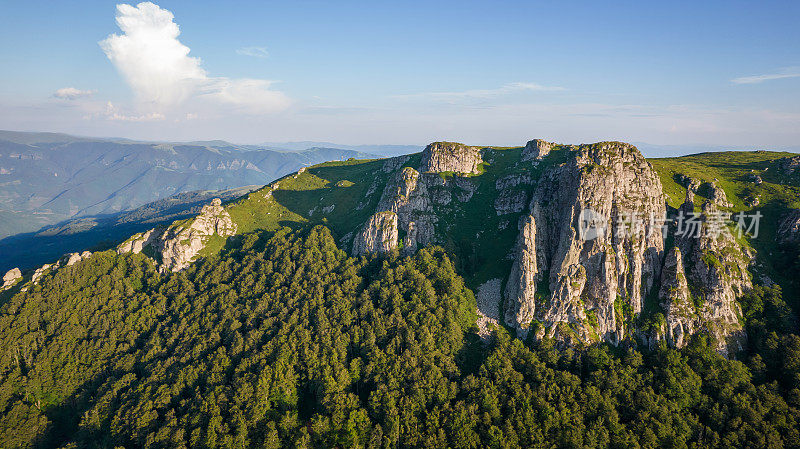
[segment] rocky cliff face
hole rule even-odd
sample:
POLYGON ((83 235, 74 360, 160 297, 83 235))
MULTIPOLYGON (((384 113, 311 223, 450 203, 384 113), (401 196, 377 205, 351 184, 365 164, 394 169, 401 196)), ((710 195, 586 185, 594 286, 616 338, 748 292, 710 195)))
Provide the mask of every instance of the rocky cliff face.
POLYGON ((477 148, 464 145, 459 143, 445 142, 437 142, 431 144, 426 147, 422 154, 422 159, 420 167, 420 171, 424 173, 427 172, 440 173, 444 172, 465 173, 477 173, 478 166, 482 161, 480 150, 477 148))
POLYGON ((354 239, 353 250, 353 255, 363 255, 369 253, 385 253, 392 250, 398 246, 398 215, 390 210, 373 214, 354 239))
POLYGON ((541 160, 550 153, 555 144, 538 139, 535 139, 528 142, 524 148, 521 157, 523 161, 533 161, 537 162, 541 160))
MULTIPOLYGON (((529 199, 529 186, 535 183, 530 173, 517 173, 500 177, 495 183, 495 188, 497 192, 497 196, 494 202, 495 213, 499 216, 520 212, 528 205, 529 199)), ((523 151, 523 159, 526 154, 523 151)))
POLYGON ((408 251, 414 251, 419 246, 423 246, 432 242, 434 233, 434 224, 436 220, 432 207, 433 200, 428 186, 434 184, 439 175, 423 176, 417 171, 410 167, 404 167, 391 176, 381 196, 378 206, 378 212, 390 211, 396 214, 395 232, 402 231, 405 235, 403 242, 408 251))
POLYGON ((673 246, 668 252, 661 272, 661 287, 659 291, 660 304, 665 313, 665 323, 659 334, 655 336, 655 341, 664 338, 671 346, 682 347, 688 342, 688 337, 694 333, 696 328, 696 318, 695 307, 692 301, 683 264, 683 257, 679 248, 673 246))
POLYGON ((387 251, 395 248, 402 241, 404 252, 408 254, 413 253, 419 247, 438 242, 436 228, 439 218, 436 213, 436 208, 470 201, 476 188, 475 184, 467 177, 456 174, 446 180, 439 173, 444 172, 469 173, 460 170, 476 167, 480 158, 480 152, 471 147, 458 144, 444 144, 434 143, 425 148, 431 153, 423 153, 422 172, 407 166, 402 166, 409 158, 400 158, 390 159, 384 166, 384 171, 390 174, 377 206, 376 215, 372 216, 353 240, 353 247, 356 254, 368 252, 376 238, 383 236, 383 244, 378 244, 379 252, 387 251), (456 162, 459 157, 468 158, 468 163, 456 162), (387 212, 394 213, 395 219, 382 215, 387 212), (391 226, 395 229, 385 231, 377 229, 391 226), (439 150, 446 148, 444 154, 439 150))
MULTIPOLYGON (((695 215, 697 225, 684 225, 683 233, 676 227, 672 230, 676 247, 670 251, 661 279, 660 297, 667 313, 665 336, 667 341, 679 347, 686 343, 686 335, 701 330, 714 336, 718 344, 718 350, 725 355, 743 349, 746 338, 743 328, 741 310, 736 299, 752 288, 752 280, 748 268, 754 257, 750 249, 737 243, 732 233, 721 221, 724 217, 713 202, 707 201, 703 204, 702 213, 695 215)), ((695 213, 691 192, 680 211, 685 217, 695 213)))
POLYGON ((220 199, 214 199, 211 203, 203 207, 200 214, 187 224, 177 224, 164 228, 157 228, 135 235, 117 247, 117 252, 121 254, 127 252, 139 253, 150 246, 160 259, 160 267, 161 271, 178 271, 188 266, 205 246, 210 238, 215 235, 225 237, 235 235, 237 227, 226 210, 222 207, 220 199))
MULTIPOLYGON (((685 345, 693 333, 706 332, 716 336, 722 354, 741 348, 744 337, 736 298, 752 287, 748 267, 750 256, 730 235, 714 231, 712 219, 720 214, 718 207, 731 207, 721 187, 715 182, 706 183, 678 174, 676 180, 688 190, 684 213, 694 212, 694 194, 701 191, 707 199, 696 236, 680 236, 667 216, 666 201, 658 175, 633 145, 613 142, 569 146, 532 139, 521 152, 517 162, 509 161, 510 173, 494 179, 493 210, 498 217, 523 212, 518 224, 518 234, 510 256, 513 261, 506 280, 496 278, 482 287, 481 334, 485 338, 492 322, 502 322, 523 338, 551 337, 565 343, 586 344, 601 341, 616 344, 626 338, 652 345, 661 340, 678 347, 685 345), (660 312, 665 319, 641 329, 642 313, 652 314, 660 312), (494 308, 491 298, 502 297, 494 308)), ((480 176, 465 176, 476 168, 481 152, 459 144, 430 144, 423 155, 420 170, 405 165, 409 159, 388 160, 383 168, 389 175, 375 213, 353 238, 353 253, 387 252, 401 245, 409 253, 419 247, 442 242, 453 224, 446 211, 475 208, 468 205, 480 182, 480 176), (441 171, 461 173, 454 176, 438 176, 441 171)), ((788 217, 785 234, 790 235, 795 221, 788 217)))
POLYGON ((628 144, 605 142, 568 148, 570 153, 567 162, 548 169, 539 180, 526 214, 521 221, 514 262, 506 288, 505 322, 524 337, 535 327, 537 337, 548 336, 564 340, 617 342, 626 336, 625 321, 641 311, 643 303, 660 272, 663 249, 662 229, 651 217, 664 218, 665 206, 659 178, 637 150, 628 144))
POLYGON ((209 237, 216 235, 224 237, 235 235, 237 228, 230 216, 223 208, 219 199, 214 199, 211 204, 204 206, 201 212, 188 227, 168 227, 160 239, 160 245, 163 270, 178 271, 186 267, 204 247, 209 237))
MULTIPOLYGON (((554 338, 566 344, 631 341, 652 345, 663 341, 678 347, 685 345, 692 334, 703 332, 716 336, 720 352, 729 354, 741 347, 745 340, 737 298, 753 286, 747 269, 753 254, 728 232, 720 232, 719 219, 731 205, 721 185, 729 186, 732 180, 699 180, 670 170, 670 188, 686 188, 686 201, 679 211, 670 208, 670 218, 695 212, 695 195, 705 197, 695 235, 687 236, 665 218, 667 207, 659 176, 634 146, 616 141, 582 145, 562 145, 536 139, 519 149, 478 148, 456 143, 440 142, 429 144, 422 154, 358 163, 352 161, 302 169, 229 206, 234 216, 251 215, 247 230, 274 229, 293 221, 300 226, 322 221, 343 234, 338 241, 355 255, 386 253, 401 247, 406 255, 425 245, 440 244, 450 251, 469 282, 476 281, 480 335, 488 340, 495 325, 513 329, 520 338, 554 338), (354 222, 349 210, 356 211, 362 222, 354 222)), ((195 218, 135 235, 117 247, 118 253, 142 252, 154 258, 163 272, 181 270, 239 230, 220 200, 213 200, 195 218)), ((3 280, 3 288, 41 278, 61 266, 73 264, 87 256, 72 253, 53 265, 46 265, 32 273, 9 272, 3 280)), ((785 242, 800 241, 800 213, 790 211, 778 228, 778 237, 785 242)), ((795 159, 781 161, 784 172, 794 168, 795 159)))

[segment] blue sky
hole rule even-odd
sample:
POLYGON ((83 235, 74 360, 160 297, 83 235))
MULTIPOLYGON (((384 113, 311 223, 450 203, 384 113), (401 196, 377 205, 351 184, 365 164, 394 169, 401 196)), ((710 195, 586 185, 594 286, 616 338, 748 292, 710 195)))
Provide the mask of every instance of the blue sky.
POLYGON ((779 148, 800 144, 800 2, 382 2, 242 2, 164 1, 118 9, 116 1, 1 2, 0 11, 0 128, 66 132, 88 135, 187 140, 219 138, 244 143, 291 140, 322 140, 346 143, 421 143, 443 139, 479 144, 513 145, 537 137, 569 143, 610 139, 677 145, 703 144, 779 148), (129 20, 130 29, 122 30, 115 19, 129 20))

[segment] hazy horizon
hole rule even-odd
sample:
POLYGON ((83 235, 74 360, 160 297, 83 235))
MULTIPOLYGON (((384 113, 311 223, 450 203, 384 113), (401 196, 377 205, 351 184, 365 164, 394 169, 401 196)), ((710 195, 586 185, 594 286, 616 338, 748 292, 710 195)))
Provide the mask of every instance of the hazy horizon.
MULTIPOLYGON (((268 149, 283 151, 300 151, 314 147, 326 147, 346 149, 361 149, 365 147, 416 147, 413 151, 419 151, 431 142, 417 143, 377 142, 360 142, 356 143, 338 142, 327 140, 299 140, 277 141, 260 140, 251 142, 244 142, 218 138, 183 140, 160 139, 156 138, 139 139, 121 136, 83 135, 66 132, 13 130, 6 129, 0 129, 0 133, 55 134, 67 135, 71 137, 112 141, 116 140, 147 143, 184 143, 223 142, 238 146, 261 147, 268 149)), ((628 142, 638 147, 647 158, 679 156, 705 152, 736 151, 755 151, 759 150, 772 151, 800 152, 800 146, 786 146, 772 147, 740 145, 711 145, 699 143, 678 145, 665 145, 646 142, 628 142)), ((462 142, 474 146, 523 146, 527 141, 506 144, 462 142)), ((403 153, 389 152, 384 154, 375 152, 375 156, 389 156, 403 153)), ((593 143, 598 141, 584 142, 558 142, 568 144, 578 144, 593 143)), ((444 141, 448 139, 437 139, 433 141, 444 141)), ((533 136, 529 140, 540 137, 533 136)))

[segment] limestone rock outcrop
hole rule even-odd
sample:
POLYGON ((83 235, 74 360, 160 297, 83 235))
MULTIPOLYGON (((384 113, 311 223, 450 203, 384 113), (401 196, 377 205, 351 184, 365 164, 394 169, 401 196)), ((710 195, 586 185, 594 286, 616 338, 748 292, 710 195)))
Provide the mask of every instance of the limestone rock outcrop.
MULTIPOLYGON (((445 182, 437 175, 424 175, 410 167, 404 167, 391 176, 385 187, 378 204, 377 211, 382 212, 388 211, 396 214, 396 224, 405 235, 403 243, 407 251, 413 252, 420 246, 429 245, 433 240, 436 217, 433 213, 432 203, 434 199, 427 186, 445 182)), ((449 195, 444 197, 440 194, 435 199, 440 202, 447 203, 452 200, 449 195)))
POLYGON ((533 185, 534 181, 529 173, 516 173, 499 177, 495 183, 496 190, 500 191, 521 186, 533 185))
MULTIPOLYGON (((477 187, 469 178, 456 175, 445 180, 436 172, 421 172, 407 166, 405 167, 395 167, 396 171, 390 174, 377 206, 376 212, 391 212, 396 214, 398 235, 402 240, 404 252, 413 253, 417 248, 435 243, 436 239, 435 227, 439 219, 434 208, 470 201, 477 187)), ((357 236, 354 240, 354 247, 367 252, 371 252, 369 245, 364 246, 357 236)), ((362 233, 370 228, 370 224, 374 224, 374 215, 364 226, 362 233)), ((429 147, 437 145, 432 143, 429 147)))
POLYGON ((384 211, 373 214, 367 222, 354 238, 353 245, 353 254, 357 256, 372 253, 385 253, 395 249, 398 245, 398 215, 392 211, 384 211))
MULTIPOLYGON (((34 270, 29 283, 36 284, 45 274, 54 272, 60 268, 74 265, 79 262, 88 258, 93 254, 89 251, 84 251, 80 253, 75 252, 66 254, 53 264, 45 264, 34 270)), ((19 269, 16 268, 9 271, 6 275, 11 280, 6 283, 6 277, 4 277, 4 288, 0 288, 0 291, 4 290, 15 284, 21 277, 21 273, 19 269)), ((27 290, 27 285, 22 290, 27 290)))
POLYGON ((436 142, 427 146, 422 153, 422 158, 419 172, 425 173, 430 172, 435 173, 450 172, 466 174, 478 173, 478 166, 482 161, 482 156, 479 148, 451 142, 436 142))
POLYGON ((534 183, 529 173, 516 173, 500 177, 495 183, 495 187, 498 192, 497 196, 494 202, 495 211, 498 216, 507 214, 520 212, 528 205, 530 186, 534 183))
POLYGON ((665 328, 662 332, 663 336, 671 346, 681 348, 688 342, 688 336, 694 334, 696 328, 697 316, 690 294, 683 263, 683 258, 680 249, 673 246, 667 253, 661 273, 661 286, 659 292, 659 298, 661 306, 665 313, 665 328))
POLYGON ((660 180, 650 165, 633 146, 615 141, 568 148, 570 154, 566 163, 548 168, 539 180, 526 213, 520 221, 514 261, 505 292, 505 322, 524 338, 535 323, 538 337, 544 335, 566 340, 619 342, 625 335, 625 320, 641 311, 643 300, 660 274, 663 249, 663 228, 650 217, 664 218, 665 207, 660 180))
POLYGON ((549 154, 553 148, 555 144, 538 139, 535 139, 528 142, 524 148, 521 157, 522 161, 539 161, 549 154))
POLYGON ((675 180, 690 192, 695 193, 700 188, 701 184, 700 180, 683 174, 675 174, 675 180))
POLYGON ((14 285, 22 278, 22 274, 19 268, 13 268, 7 271, 3 277, 3 284, 0 288, 0 292, 6 290, 10 288, 14 285))
POLYGON ((88 251, 84 251, 80 253, 75 252, 66 254, 59 260, 56 266, 71 266, 81 261, 82 260, 86 259, 92 255, 92 253, 88 251))
MULTIPOLYGON (((751 250, 738 244, 733 235, 720 221, 721 213, 713 203, 707 201, 703 205, 698 227, 682 232, 675 230, 676 257, 681 259, 681 264, 676 265, 678 269, 685 267, 684 273, 692 299, 693 314, 688 311, 683 297, 670 298, 667 302, 667 310, 681 310, 673 314, 684 326, 684 330, 700 329, 716 338, 718 352, 729 355, 744 348, 746 337, 743 327, 741 309, 736 299, 752 288, 752 278, 748 269, 753 260, 751 250), (693 324, 686 325, 694 315, 693 324), (672 299, 679 301, 673 308, 672 299)), ((680 209, 687 215, 694 212, 694 204, 687 201, 680 209)), ((662 274, 662 284, 673 285, 671 273, 662 274)), ((676 269, 677 277, 681 276, 680 270, 676 269)))
POLYGON ((513 190, 510 189, 501 191, 495 200, 494 205, 496 213, 499 216, 522 211, 527 203, 527 193, 523 190, 513 190))
POLYGON ((220 199, 215 199, 210 203, 202 208, 200 214, 188 223, 174 224, 166 228, 156 228, 146 232, 135 235, 117 247, 117 252, 121 254, 127 252, 139 253, 149 246, 160 256, 160 270, 165 271, 180 271, 188 266, 205 246, 210 238, 215 235, 225 237, 235 235, 237 227, 226 210, 222 207, 220 199))
MULTIPOLYGON (((361 227, 344 237, 355 254, 384 253, 399 247, 409 254, 422 246, 444 242, 462 214, 484 209, 472 203, 474 194, 493 203, 499 230, 509 229, 520 212, 517 239, 507 259, 513 261, 506 282, 499 276, 479 287, 478 322, 481 337, 489 339, 493 325, 502 323, 516 330, 518 337, 553 338, 565 344, 616 343, 627 340, 652 344, 662 340, 675 347, 686 345, 692 335, 701 332, 715 336, 720 353, 731 354, 740 348, 745 338, 737 299, 753 285, 747 268, 751 255, 729 235, 721 235, 712 228, 712 217, 720 215, 719 207, 731 207, 720 184, 677 174, 674 179, 686 188, 686 202, 681 211, 694 213, 695 197, 707 197, 697 235, 691 238, 679 236, 667 216, 667 206, 659 176, 634 146, 616 141, 582 145, 559 145, 532 139, 516 162, 505 159, 502 164, 511 164, 509 172, 491 180, 495 189, 480 187, 486 178, 475 175, 482 152, 459 144, 435 143, 427 147, 418 170, 408 164, 413 158, 388 159, 380 170, 388 174, 374 213, 361 227), (661 311, 665 320, 656 319, 661 311)), ((373 181, 360 205, 373 205, 381 184, 373 181)), ((800 234, 800 212, 787 222, 785 235, 800 234)), ((490 164, 502 158, 492 150, 483 150, 490 164)))
POLYGON ((42 276, 48 272, 53 266, 53 264, 45 264, 35 270, 32 276, 31 281, 32 283, 36 284, 42 276))
POLYGON ((391 173, 395 171, 404 165, 410 158, 407 154, 402 156, 398 156, 386 159, 381 170, 385 173, 391 173))
POLYGON ((144 232, 135 234, 116 248, 117 254, 132 253, 137 254, 142 252, 144 248, 156 242, 163 232, 163 228, 155 228, 144 232))
POLYGON ((707 190, 709 199, 716 205, 722 207, 733 207, 733 205, 727 198, 725 191, 714 181, 705 183, 701 187, 707 190))
POLYGON ((200 214, 194 219, 188 227, 172 226, 166 229, 159 239, 159 246, 162 262, 162 270, 177 271, 185 268, 205 246, 208 238, 214 235, 225 237, 235 235, 237 228, 230 216, 223 208, 219 199, 214 199, 212 203, 203 207, 200 214))

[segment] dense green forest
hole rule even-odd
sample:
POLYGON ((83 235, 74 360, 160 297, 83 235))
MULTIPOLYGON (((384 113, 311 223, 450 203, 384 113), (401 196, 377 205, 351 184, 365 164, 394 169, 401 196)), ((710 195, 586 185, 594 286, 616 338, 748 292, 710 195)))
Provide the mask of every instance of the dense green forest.
POLYGON ((551 341, 522 342, 501 329, 487 347, 475 335, 475 299, 442 249, 426 248, 409 257, 390 256, 355 259, 337 247, 327 227, 237 235, 227 249, 175 274, 159 274, 146 256, 103 253, 45 276, 37 285, 6 300, 0 311, 0 447, 371 447, 527 447, 546 448, 611 447, 617 448, 800 447, 800 343, 793 316, 779 289, 758 287, 742 299, 750 337, 748 351, 736 360, 721 358, 701 336, 681 351, 662 347, 649 350, 628 345, 557 349, 551 341))

